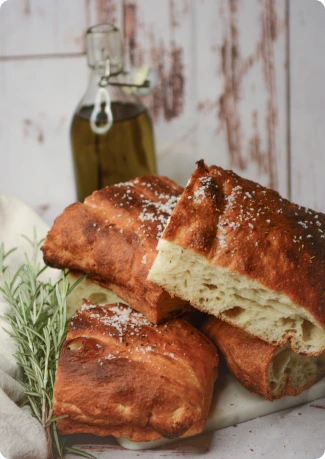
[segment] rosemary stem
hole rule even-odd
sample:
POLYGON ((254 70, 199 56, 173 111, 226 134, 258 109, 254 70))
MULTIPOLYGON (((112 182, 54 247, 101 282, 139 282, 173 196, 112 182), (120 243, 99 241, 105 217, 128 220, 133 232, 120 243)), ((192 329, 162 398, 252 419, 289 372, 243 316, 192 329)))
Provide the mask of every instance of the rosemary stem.
MULTIPOLYGON (((36 240, 38 235, 34 234, 34 240, 25 239, 31 244, 33 254, 31 259, 25 254, 25 262, 11 278, 4 263, 7 257, 13 250, 5 253, 4 245, 0 243, 0 292, 11 307, 11 313, 3 316, 11 326, 10 336, 16 339, 17 345, 16 360, 23 370, 25 377, 22 383, 25 389, 28 402, 31 407, 34 416, 38 419, 45 430, 48 449, 48 459, 63 459, 65 451, 72 451, 78 454, 77 450, 68 447, 58 433, 56 427, 56 420, 53 410, 53 398, 55 375, 59 352, 67 331, 66 306, 66 297, 81 280, 70 286, 66 277, 66 273, 62 272, 60 280, 53 285, 50 281, 46 283, 40 281, 39 276, 43 273, 45 268, 41 268, 38 259, 41 242, 36 240)), ((78 452, 82 456, 95 459, 92 455, 83 451, 78 452)))

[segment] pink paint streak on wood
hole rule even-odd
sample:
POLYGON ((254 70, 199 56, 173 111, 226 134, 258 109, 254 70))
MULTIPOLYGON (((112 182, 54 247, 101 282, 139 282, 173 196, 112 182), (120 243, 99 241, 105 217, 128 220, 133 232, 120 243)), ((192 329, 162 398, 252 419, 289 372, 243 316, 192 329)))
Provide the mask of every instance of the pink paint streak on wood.
POLYGON ((174 28, 180 26, 182 19, 182 17, 190 12, 190 4, 189 0, 182 0, 184 1, 177 0, 175 3, 175 0, 169 0, 169 16, 170 26, 174 28))
MULTIPOLYGON (((223 77, 223 90, 217 102, 217 111, 219 123, 218 132, 223 132, 226 138, 230 160, 230 167, 242 170, 246 169, 249 161, 253 161, 257 166, 259 171, 268 174, 268 186, 277 189, 278 183, 276 160, 276 139, 277 117, 274 44, 278 37, 284 30, 284 25, 279 23, 276 11, 275 0, 260 0, 258 6, 261 12, 259 16, 260 29, 255 49, 250 55, 244 55, 241 48, 241 31, 239 25, 240 10, 243 6, 243 2, 235 0, 224 0, 219 16, 223 18, 225 28, 221 51, 221 61, 220 72, 223 77), (266 96, 265 119, 261 121, 261 115, 254 109, 252 115, 253 136, 246 140, 240 109, 242 105, 245 78, 255 65, 262 65, 263 80, 266 96), (266 147, 262 147, 261 124, 264 130, 266 139, 266 147)), ((215 111, 216 104, 211 101, 200 101, 197 107, 199 111, 206 112, 210 110, 215 111)), ((213 47, 212 52, 216 51, 219 47, 213 47)))
POLYGON ((239 38, 239 33, 237 25, 238 3, 232 0, 228 0, 229 18, 221 50, 221 70, 224 77, 224 89, 222 94, 219 99, 219 112, 218 114, 222 129, 225 131, 230 155, 230 165, 241 170, 245 169, 245 161, 242 154, 243 149, 242 142, 242 131, 239 110, 240 94, 242 78, 242 57, 240 53, 239 38))
POLYGON ((119 0, 96 0, 96 4, 97 16, 98 23, 115 23, 117 19, 116 20, 116 15, 117 7, 116 2, 119 0))
POLYGON ((258 113, 255 109, 252 114, 252 118, 253 134, 249 141, 250 159, 254 161, 257 165, 259 174, 268 172, 268 162, 266 157, 262 153, 262 140, 258 128, 258 113))
POLYGON ((267 139, 267 146, 266 151, 262 151, 257 122, 258 113, 253 112, 253 128, 255 132, 249 142, 250 146, 250 159, 257 163, 258 168, 268 173, 269 177, 269 186, 276 189, 278 185, 276 166, 276 136, 277 108, 275 100, 276 93, 274 59, 274 43, 278 35, 278 22, 274 0, 262 0, 260 20, 261 29, 255 53, 243 59, 240 53, 239 39, 237 23, 238 3, 232 0, 228 0, 229 18, 228 33, 225 39, 222 54, 222 72, 225 77, 225 84, 224 91, 220 99, 219 118, 226 131, 229 151, 231 156, 231 165, 245 170, 246 164, 244 150, 241 140, 242 129, 241 122, 238 112, 241 89, 244 77, 256 62, 262 61, 264 81, 268 97, 267 102, 265 124, 267 139))
POLYGON ((31 7, 30 0, 25 0, 24 5, 24 12, 26 15, 30 15, 31 13, 31 7))
MULTIPOLYGON (((162 116, 167 122, 177 117, 183 112, 184 106, 184 99, 185 81, 183 59, 183 48, 172 38, 166 43, 163 37, 158 37, 155 31, 155 27, 153 23, 146 24, 140 21, 139 6, 138 2, 125 1, 123 10, 124 24, 124 35, 125 47, 127 55, 125 60, 132 66, 138 66, 144 64, 148 64, 159 71, 159 82, 152 95, 146 99, 146 103, 154 120, 162 116), (145 48, 139 44, 137 37, 141 34, 146 35, 148 44, 145 48)), ((169 24, 168 26, 170 30, 178 26, 178 18, 181 13, 176 7, 176 3, 172 0, 168 2, 169 14, 169 24)), ((187 0, 182 2, 182 13, 187 14, 189 5, 187 0)))
POLYGON ((28 118, 27 118, 23 120, 23 134, 25 138, 31 138, 41 144, 44 142, 44 134, 43 129, 40 125, 40 124, 28 118))
POLYGON ((167 49, 162 42, 159 46, 152 46, 150 52, 152 60, 152 66, 158 70, 160 78, 157 88, 153 92, 149 106, 154 119, 158 119, 161 113, 165 120, 169 121, 178 116, 183 112, 184 104, 184 90, 185 80, 182 59, 183 59, 182 48, 177 46, 175 42, 171 42, 167 49))
POLYGON ((126 48, 125 51, 129 58, 130 66, 134 66, 139 65, 137 62, 138 57, 137 54, 137 44, 136 40, 137 28, 137 7, 135 3, 123 3, 123 16, 124 34, 125 44, 126 48))
POLYGON ((277 116, 276 93, 274 57, 274 51, 273 42, 277 39, 279 28, 275 5, 275 0, 264 0, 260 18, 261 26, 260 54, 262 59, 264 79, 268 96, 267 107, 267 113, 265 121, 267 136, 267 149, 263 156, 267 157, 269 177, 269 186, 273 188, 277 188, 278 184, 276 169, 276 134, 277 116))

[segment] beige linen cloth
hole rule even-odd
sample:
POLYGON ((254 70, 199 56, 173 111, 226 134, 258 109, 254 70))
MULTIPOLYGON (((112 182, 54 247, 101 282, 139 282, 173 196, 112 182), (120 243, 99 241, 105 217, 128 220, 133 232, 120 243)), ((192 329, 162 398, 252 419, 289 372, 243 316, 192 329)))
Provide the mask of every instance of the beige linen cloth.
MULTIPOLYGON (((21 370, 17 365, 13 356, 15 349, 15 342, 2 328, 8 328, 7 322, 0 318, 0 451, 1 455, 7 459, 47 459, 47 448, 44 430, 36 418, 32 417, 29 407, 20 408, 19 404, 24 398, 24 390, 16 379, 21 377, 21 370)), ((24 261, 24 252, 31 254, 30 245, 21 235, 23 234, 32 239, 35 226, 38 238, 44 238, 49 227, 34 211, 21 201, 14 197, 0 194, 0 245, 3 241, 6 251, 14 247, 18 248, 6 260, 11 272, 14 273, 24 261)), ((0 291, 0 316, 10 311, 10 307, 5 301, 0 291)), ((57 279, 59 273, 55 270, 49 269, 43 273, 44 276, 51 277, 53 281, 57 279)))

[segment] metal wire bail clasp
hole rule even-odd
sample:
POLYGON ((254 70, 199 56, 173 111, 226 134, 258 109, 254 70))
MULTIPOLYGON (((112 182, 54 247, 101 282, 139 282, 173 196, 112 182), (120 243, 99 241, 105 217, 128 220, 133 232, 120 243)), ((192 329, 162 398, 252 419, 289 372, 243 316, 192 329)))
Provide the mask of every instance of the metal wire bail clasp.
POLYGON ((100 81, 99 79, 98 87, 95 99, 94 108, 91 114, 90 121, 92 131, 97 134, 102 135, 108 132, 111 127, 113 123, 113 117, 111 109, 111 101, 109 93, 107 89, 108 82, 110 75, 110 60, 106 57, 105 64, 105 74, 101 76, 100 81), (104 111, 106 115, 106 121, 104 125, 101 119, 98 120, 98 115, 102 113, 102 103, 104 106, 104 111), (98 125, 97 123, 101 123, 98 125))

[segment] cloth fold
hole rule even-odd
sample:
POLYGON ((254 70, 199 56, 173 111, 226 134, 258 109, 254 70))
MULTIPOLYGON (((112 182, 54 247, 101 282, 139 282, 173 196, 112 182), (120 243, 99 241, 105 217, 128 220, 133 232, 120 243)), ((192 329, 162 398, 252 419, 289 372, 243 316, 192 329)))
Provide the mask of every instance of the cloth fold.
MULTIPOLYGON (((47 459, 47 446, 45 432, 38 420, 32 416, 30 407, 19 408, 19 404, 24 398, 24 389, 17 380, 22 377, 21 370, 17 364, 13 355, 15 351, 15 341, 5 330, 9 330, 9 324, 4 320, 0 318, 0 453, 7 459, 47 459)), ((44 238, 49 228, 47 224, 27 205, 15 197, 6 195, 0 195, 0 245, 3 241, 6 252, 14 247, 18 248, 6 260, 10 272, 14 273, 25 260, 25 252, 31 256, 31 247, 22 234, 33 240, 34 230, 36 230, 38 239, 44 238)), ((0 292, 0 316, 10 311, 10 307, 6 302, 0 292)), ((43 274, 43 280, 51 277, 54 282, 58 277, 58 270, 48 269, 43 274)), ((42 257, 40 252, 40 262, 42 257)))

